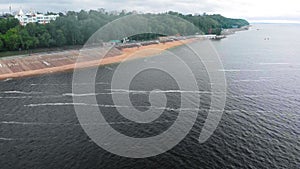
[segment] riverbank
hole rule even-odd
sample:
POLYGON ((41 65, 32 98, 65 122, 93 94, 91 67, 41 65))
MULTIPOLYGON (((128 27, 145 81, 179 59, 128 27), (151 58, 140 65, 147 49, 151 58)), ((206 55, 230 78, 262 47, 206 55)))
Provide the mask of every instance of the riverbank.
POLYGON ((19 78, 54 73, 69 71, 73 71, 74 68, 79 69, 85 68, 105 65, 122 62, 122 61, 156 55, 160 53, 165 50, 175 47, 190 43, 197 39, 188 39, 186 40, 175 41, 156 44, 152 44, 144 46, 140 46, 131 48, 124 48, 120 50, 116 48, 112 49, 100 62, 99 59, 91 57, 84 58, 84 56, 81 56, 79 50, 74 50, 62 52, 53 53, 49 54, 35 54, 31 56, 23 57, 11 57, 0 60, 0 80, 15 78, 19 78), (78 63, 78 58, 83 58, 78 63))

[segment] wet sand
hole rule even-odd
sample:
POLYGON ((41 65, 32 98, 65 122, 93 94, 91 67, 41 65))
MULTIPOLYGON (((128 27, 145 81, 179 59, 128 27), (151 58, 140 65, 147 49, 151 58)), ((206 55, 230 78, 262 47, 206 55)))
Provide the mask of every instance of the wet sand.
POLYGON ((185 40, 163 43, 150 45, 132 48, 127 48, 120 50, 115 48, 108 53, 105 58, 99 59, 99 57, 89 57, 81 56, 80 52, 75 50, 68 51, 41 55, 37 54, 32 56, 22 57, 17 57, 5 58, 0 60, 0 80, 3 80, 13 78, 19 78, 54 73, 69 71, 73 71, 75 68, 79 69, 91 67, 100 66, 121 62, 127 60, 157 55, 165 50, 178 46, 190 43, 197 39, 189 39, 185 40))

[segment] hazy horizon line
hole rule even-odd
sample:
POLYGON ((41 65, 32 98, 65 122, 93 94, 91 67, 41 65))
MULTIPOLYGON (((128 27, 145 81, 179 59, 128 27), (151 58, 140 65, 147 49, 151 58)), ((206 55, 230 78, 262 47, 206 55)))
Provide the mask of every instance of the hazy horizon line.
POLYGON ((263 19, 261 20, 246 20, 251 24, 300 24, 300 21, 294 20, 281 20, 271 19, 269 20, 263 19))

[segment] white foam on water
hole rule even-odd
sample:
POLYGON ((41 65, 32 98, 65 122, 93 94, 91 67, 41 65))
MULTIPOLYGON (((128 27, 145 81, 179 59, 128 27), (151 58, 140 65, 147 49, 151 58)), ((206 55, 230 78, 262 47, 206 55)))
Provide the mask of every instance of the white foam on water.
MULTIPOLYGON (((51 125, 69 125, 74 126, 87 125, 104 125, 108 124, 110 125, 127 124, 136 124, 136 122, 128 121, 119 121, 115 122, 99 123, 88 123, 84 124, 74 123, 51 123, 33 122, 27 122, 9 121, 2 121, 0 124, 15 125, 25 125, 34 126, 51 125)), ((242 111, 240 110, 226 110, 228 111, 220 110, 213 110, 213 112, 218 112, 223 111, 229 114, 230 113, 237 113, 242 111)), ((175 121, 164 120, 162 121, 155 121, 150 123, 162 123, 160 124, 167 123, 172 123, 175 121)), ((17 139, 7 138, 0 138, 0 140, 11 141, 11 140, 15 140, 17 139)), ((209 110, 207 109, 201 109, 204 110, 209 110)), ((189 113, 191 113, 190 111, 189 113)))
MULTIPOLYGON (((81 94, 67 93, 61 94, 64 96, 68 96, 79 97, 88 96, 105 95, 110 95, 118 93, 119 94, 128 94, 126 93, 138 94, 161 93, 184 93, 201 94, 211 94, 211 92, 205 91, 181 91, 177 90, 161 91, 147 91, 129 90, 124 90, 120 89, 111 91, 109 88, 104 90, 110 91, 112 92, 110 93, 85 93, 81 94)), ((219 92, 214 92, 217 93, 219 92)))
POLYGON ((81 106, 89 105, 91 104, 81 103, 43 103, 39 104, 35 104, 23 105, 26 107, 32 107, 47 106, 72 106, 76 105, 81 106))
POLYGON ((51 124, 55 124, 53 123, 42 123, 28 122, 24 122, 10 121, 3 121, 1 122, 0 123, 3 124, 11 124, 26 125, 36 125, 51 124))
POLYGON ((40 99, 45 98, 60 98, 64 96, 58 95, 49 95, 47 96, 12 96, 0 97, 0 99, 22 99, 37 98, 35 99, 42 98, 40 99))
POLYGON ((97 82, 95 83, 60 83, 62 84, 58 83, 43 83, 37 84, 39 83, 35 83, 29 84, 32 86, 69 86, 76 85, 74 86, 78 85, 76 86, 87 85, 109 85, 109 83, 103 82, 97 82))
MULTIPOLYGON (((104 125, 108 124, 111 125, 126 124, 136 124, 136 122, 128 121, 122 121, 118 122, 114 122, 102 123, 94 123, 80 124, 83 125, 87 125, 85 126, 94 125, 104 125)), ((173 123, 174 121, 165 120, 163 121, 155 121, 150 123, 161 123, 159 124, 168 123, 173 123)))
MULTIPOLYGON (((100 107, 115 108, 119 107, 117 108, 133 108, 129 106, 124 105, 126 106, 118 105, 109 105, 95 104, 79 103, 42 103, 40 104, 35 104, 23 105, 26 107, 33 107, 50 106, 87 106, 100 107)), ((138 107, 148 107, 146 106, 135 106, 138 107)))
MULTIPOLYGON (((124 108, 129 109, 140 108, 144 108, 160 110, 175 111, 189 111, 193 112, 198 111, 208 110, 209 109, 195 108, 177 108, 165 107, 147 106, 135 106, 119 105, 110 105, 96 104, 78 103, 42 103, 40 104, 35 104, 23 105, 26 107, 34 107, 51 106, 91 106, 96 107, 113 108, 124 108)), ((221 111, 223 110, 211 110, 217 112, 221 111)))
POLYGON ((44 92, 33 92, 35 91, 31 92, 17 91, 1 91, 0 93, 7 94, 27 94, 25 95, 30 94, 41 94, 44 92))
POLYGON ((13 80, 13 78, 8 78, 4 80, 1 81, 3 82, 7 82, 13 80))
POLYGON ((262 71, 264 70, 256 69, 258 70, 254 69, 255 70, 247 69, 220 69, 217 71, 226 72, 257 72, 262 71))
MULTIPOLYGON (((95 104, 79 103, 42 103, 40 104, 35 104, 23 105, 26 107, 34 107, 49 106, 87 106, 100 107, 115 108, 119 107, 122 108, 130 108, 130 106, 113 105, 107 105, 95 104)), ((139 107, 138 105, 137 107, 139 107)), ((145 107, 144 105, 143 107, 145 107)))
POLYGON ((29 125, 33 126, 36 125, 40 126, 45 125, 79 125, 81 124, 73 123, 52 123, 36 122, 27 122, 11 121, 4 121, 0 122, 0 124, 15 125, 29 125))
POLYGON ((66 93, 61 95, 65 96, 78 97, 90 96, 103 95, 107 94, 105 95, 112 94, 110 93, 90 93, 78 94, 70 93, 66 93))
POLYGON ((174 90, 164 90, 166 91, 160 90, 146 91, 136 90, 132 90, 116 89, 106 89, 107 91, 111 91, 113 93, 146 93, 144 94, 153 93, 188 93, 205 94, 209 94, 212 92, 204 91, 190 91, 174 90))
POLYGON ((244 79, 242 80, 232 80, 232 82, 264 82, 269 81, 271 80, 263 79, 256 80, 254 79, 244 79))
POLYGON ((16 139, 10 138, 4 138, 0 137, 0 140, 5 141, 12 141, 16 139))
POLYGON ((34 97, 32 96, 19 96, 15 97, 0 97, 0 99, 26 99, 34 97))
MULTIPOLYGON (((87 123, 83 124, 75 123, 41 123, 29 122, 25 122, 7 121, 3 121, 5 122, 0 122, 1 124, 16 125, 25 125, 34 126, 39 125, 37 126, 46 125, 63 125, 78 126, 83 125, 87 126, 92 125, 105 125, 107 124, 111 125, 126 124, 136 124, 136 122, 128 121, 111 122, 103 123, 87 123)), ((155 121, 151 123, 173 123, 173 121, 165 120, 161 121, 155 121)), ((6 138, 0 138, 0 140, 10 141, 15 140, 17 140, 18 139, 6 138)))
POLYGON ((105 95, 110 95, 118 93, 119 94, 128 94, 126 93, 138 94, 161 93, 184 93, 201 94, 211 94, 211 92, 205 91, 184 91, 176 90, 158 91, 148 91, 132 90, 114 89, 113 90, 109 89, 104 89, 107 91, 111 91, 111 93, 84 93, 80 94, 70 93, 66 93, 62 94, 63 96, 78 97, 90 96, 105 95))

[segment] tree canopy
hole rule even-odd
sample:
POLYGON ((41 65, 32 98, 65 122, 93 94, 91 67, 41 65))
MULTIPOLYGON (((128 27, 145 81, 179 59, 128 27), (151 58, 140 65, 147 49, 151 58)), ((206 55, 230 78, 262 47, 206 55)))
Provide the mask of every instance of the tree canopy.
MULTIPOLYGON (((70 11, 65 14, 59 13, 60 17, 48 24, 42 25, 44 24, 31 23, 21 27, 18 20, 11 17, 0 19, 0 51, 15 50, 24 50, 37 48, 60 47, 68 45, 82 45, 100 28, 110 22, 123 16, 132 14, 132 12, 123 11, 118 14, 115 14, 107 12, 103 9, 99 10, 94 10, 86 11, 82 10, 78 12, 70 11)), ((167 14, 177 16, 186 20, 192 23, 206 34, 212 33, 216 34, 220 34, 221 30, 234 27, 241 27, 249 24, 246 20, 240 19, 234 19, 226 18, 220 15, 185 15, 175 12, 170 11, 170 12, 162 14, 147 14, 154 16, 167 14)), ((159 21, 154 20, 153 22, 157 22, 154 27, 150 28, 154 31, 158 31, 167 28, 170 34, 177 34, 181 28, 180 32, 188 32, 186 25, 180 22, 175 22, 171 20, 159 21)), ((145 38, 157 37, 158 36, 146 34, 145 38)), ((143 36, 138 36, 134 38, 143 40, 143 36)), ((50 11, 48 14, 52 14, 50 11)))

